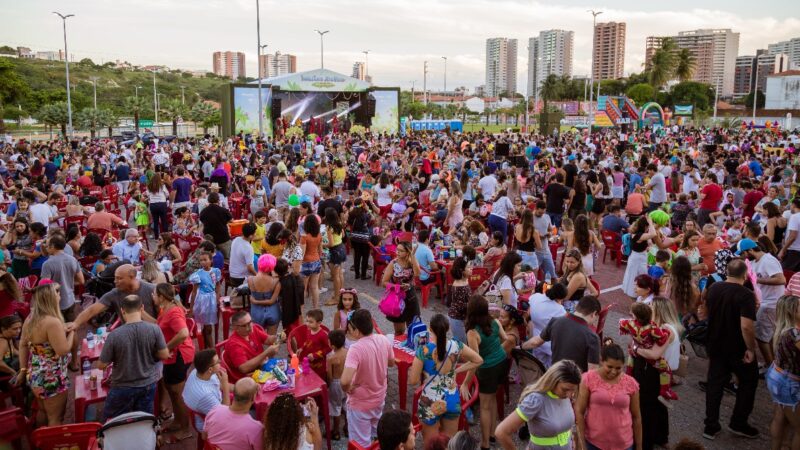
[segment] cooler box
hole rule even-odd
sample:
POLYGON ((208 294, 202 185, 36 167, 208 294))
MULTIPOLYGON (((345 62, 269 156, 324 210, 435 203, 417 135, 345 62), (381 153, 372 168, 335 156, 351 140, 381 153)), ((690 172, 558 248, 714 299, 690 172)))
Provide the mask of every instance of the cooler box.
POLYGON ((241 219, 239 220, 233 220, 228 224, 230 236, 233 237, 237 237, 242 235, 242 227, 250 221, 246 219, 241 219))

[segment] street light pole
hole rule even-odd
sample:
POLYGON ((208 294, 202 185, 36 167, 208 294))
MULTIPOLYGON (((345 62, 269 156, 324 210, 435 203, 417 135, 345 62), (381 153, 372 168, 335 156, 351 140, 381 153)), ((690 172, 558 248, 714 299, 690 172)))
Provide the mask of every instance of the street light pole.
POLYGON ((715 91, 715 95, 713 113, 713 122, 716 126, 717 116, 718 94, 719 92, 719 78, 718 76, 716 80, 715 91))
POLYGON ((138 90, 142 88, 142 86, 135 86, 135 96, 138 100, 138 90))
POLYGON ((62 19, 64 43, 64 56, 66 76, 66 90, 67 98, 68 120, 68 133, 71 139, 73 135, 73 129, 72 116, 71 103, 70 86, 69 69, 66 27, 66 19, 74 16, 74 14, 70 14, 64 15, 58 12, 52 12, 57 15, 62 19))
POLYGON ((323 36, 328 33, 329 33, 329 30, 321 31, 317 29, 318 30, 314 30, 319 34, 320 38, 320 47, 321 51, 320 56, 321 66, 324 70, 324 51, 323 36))
POLYGON ((753 96, 752 121, 754 123, 756 116, 756 112, 758 92, 758 75, 759 69, 758 56, 756 56, 755 61, 755 69, 754 67, 755 75, 755 81, 752 90, 753 96))
POLYGON ((258 116, 259 136, 259 140, 263 135, 263 118, 262 120, 263 112, 262 87, 262 79, 263 75, 261 72, 261 51, 262 47, 260 42, 260 4, 259 0, 256 0, 257 38, 257 65, 258 87, 258 103, 259 109, 258 116))
POLYGON ((182 105, 185 105, 185 86, 180 86, 181 90, 181 95, 182 105))
POLYGON ((368 56, 370 52, 370 50, 362 51, 365 55, 365 81, 368 80, 369 80, 369 73, 368 56))
POLYGON ((449 59, 445 56, 441 56, 444 61, 444 94, 446 97, 447 93, 446 85, 447 77, 447 59, 449 59))
POLYGON ((157 125, 158 121, 158 98, 156 82, 156 75, 157 69, 153 69, 153 77, 154 99, 154 115, 155 125, 157 125))
POLYGON ((97 110, 97 98, 96 83, 99 78, 100 77, 94 76, 93 76, 89 78, 92 81, 93 85, 93 99, 94 109, 97 110))
MULTIPOLYGON (((591 129, 593 125, 594 121, 593 109, 592 104, 592 100, 594 77, 593 67, 590 73, 589 105, 589 133, 591 133, 591 129)), ((594 55, 595 40, 596 26, 596 17, 604 12, 600 11, 588 10, 593 16, 593 49, 592 54, 594 55)))
POLYGON ((423 94, 424 104, 426 105, 428 104, 427 91, 427 81, 428 65, 428 61, 424 61, 424 68, 423 89, 423 94))

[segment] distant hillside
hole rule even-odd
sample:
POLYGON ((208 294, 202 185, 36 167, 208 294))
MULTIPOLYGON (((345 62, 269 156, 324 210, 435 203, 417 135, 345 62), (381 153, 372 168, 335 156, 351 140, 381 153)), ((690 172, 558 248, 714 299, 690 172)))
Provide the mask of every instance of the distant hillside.
MULTIPOLYGON (((124 98, 135 95, 135 87, 139 86, 138 95, 146 99, 151 106, 150 110, 142 112, 141 119, 153 119, 153 72, 142 70, 116 69, 113 62, 98 66, 88 58, 70 64, 71 98, 74 112, 93 105, 93 88, 91 77, 97 77, 97 98, 98 108, 111 109, 122 117, 130 114, 123 107, 124 98)), ((9 111, 19 105, 27 114, 33 114, 46 104, 66 100, 65 68, 63 61, 53 61, 0 57, 0 101, 5 100, 5 116, 9 117, 9 111)), ((191 105, 200 100, 220 101, 220 87, 231 80, 209 73, 203 77, 195 77, 191 73, 177 70, 156 73, 156 85, 162 104, 169 99, 181 100, 181 87, 183 85, 186 105, 191 105)))

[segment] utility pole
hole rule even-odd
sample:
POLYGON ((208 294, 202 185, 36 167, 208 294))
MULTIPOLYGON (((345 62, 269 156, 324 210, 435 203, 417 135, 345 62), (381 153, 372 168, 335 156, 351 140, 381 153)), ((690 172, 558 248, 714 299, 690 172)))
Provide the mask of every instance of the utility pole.
POLYGON ((751 91, 753 95, 752 122, 754 122, 756 117, 756 112, 758 93, 758 75, 759 69, 758 56, 756 56, 754 65, 755 65, 754 72, 755 70, 755 81, 753 87, 751 91))
POLYGON ((74 16, 74 14, 70 14, 64 15, 57 12, 52 12, 57 15, 62 19, 64 43, 64 56, 66 76, 66 90, 67 98, 68 120, 68 127, 67 131, 70 138, 73 136, 73 130, 72 115, 71 104, 70 85, 67 41, 66 28, 66 19, 74 16))
POLYGON ((449 59, 445 56, 440 57, 444 60, 444 95, 447 95, 447 59, 449 59))
POLYGON ((365 54, 365 81, 368 80, 369 80, 369 73, 368 56, 370 52, 370 50, 366 50, 361 52, 365 54))
POLYGON ((718 76, 716 80, 715 91, 715 95, 713 113, 713 121, 714 125, 716 125, 717 115, 718 93, 719 95, 719 78, 718 76))
POLYGON ((317 29, 318 30, 314 30, 319 34, 320 38, 320 47, 321 51, 320 56, 321 66, 324 70, 324 49, 323 36, 328 33, 329 33, 329 30, 321 31, 317 29))
POLYGON ((423 88, 423 94, 424 104, 426 105, 428 104, 427 91, 427 81, 428 65, 428 61, 424 61, 424 67, 423 88))
POLYGON ((156 75, 157 69, 153 69, 153 77, 154 99, 154 125, 157 125, 158 121, 158 98, 156 82, 156 75))
POLYGON ((181 90, 181 95, 182 105, 185 105, 185 86, 180 86, 181 90))
MULTIPOLYGON (((593 71, 593 67, 590 73, 590 83, 591 87, 589 91, 590 92, 589 101, 589 133, 591 133, 591 128, 594 122, 594 116, 592 112, 593 109, 592 104, 592 96, 594 84, 593 71)), ((594 38, 596 30, 596 17, 604 12, 601 11, 587 10, 592 14, 593 18, 593 48, 592 55, 594 55, 594 47, 596 43, 594 42, 594 38)))
POLYGON ((142 86, 135 86, 135 98, 138 99, 138 90, 142 88, 142 86))
POLYGON ((257 63, 258 85, 258 104, 259 110, 258 114, 259 136, 259 140, 263 135, 263 125, 262 121, 263 111, 262 88, 261 58, 261 51, 262 47, 260 41, 260 9, 259 0, 256 0, 257 38, 257 63))
POLYGON ((97 110, 97 95, 96 84, 99 78, 100 77, 94 76, 93 76, 89 78, 92 81, 93 85, 93 99, 94 109, 97 110))
POLYGON ((412 103, 416 101, 415 98, 415 86, 416 80, 412 80, 411 82, 412 86, 411 88, 412 98, 412 103))

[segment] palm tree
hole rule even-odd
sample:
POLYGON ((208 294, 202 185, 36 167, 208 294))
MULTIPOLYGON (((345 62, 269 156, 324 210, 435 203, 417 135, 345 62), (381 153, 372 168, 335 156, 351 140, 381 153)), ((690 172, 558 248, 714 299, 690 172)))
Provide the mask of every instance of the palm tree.
POLYGON ((66 102, 59 102, 43 106, 36 115, 39 121, 51 126, 60 126, 62 135, 66 139, 66 128, 68 121, 68 111, 66 102))
POLYGON ((144 97, 129 96, 124 99, 124 108, 128 111, 134 115, 134 121, 135 131, 138 136, 139 133, 139 117, 142 111, 144 111, 147 106, 147 102, 144 97))
POLYGON ((193 106, 189 112, 189 117, 196 123, 200 123, 203 128, 203 133, 207 134, 208 125, 207 127, 206 124, 208 120, 217 110, 212 104, 200 101, 193 106))
POLYGON ((111 138, 113 133, 113 128, 119 124, 119 118, 115 112, 109 109, 99 109, 100 117, 99 124, 104 127, 108 128, 108 137, 111 138))
POLYGON ((90 131, 90 138, 94 139, 96 135, 97 129, 100 125, 101 115, 100 111, 90 107, 88 107, 83 109, 76 114, 76 121, 81 128, 88 128, 90 131))
POLYGON ((160 111, 166 118, 172 121, 172 134, 177 136, 177 127, 178 119, 186 116, 188 112, 188 108, 177 99, 169 99, 161 106, 160 111))
POLYGON ((680 81, 687 81, 691 79, 696 65, 696 61, 694 56, 688 49, 684 48, 679 50, 674 56, 675 62, 674 73, 680 81))
POLYGON ((548 101, 557 99, 561 95, 562 87, 560 78, 554 74, 550 74, 542 83, 539 89, 539 92, 543 102, 543 111, 546 113, 548 101))

